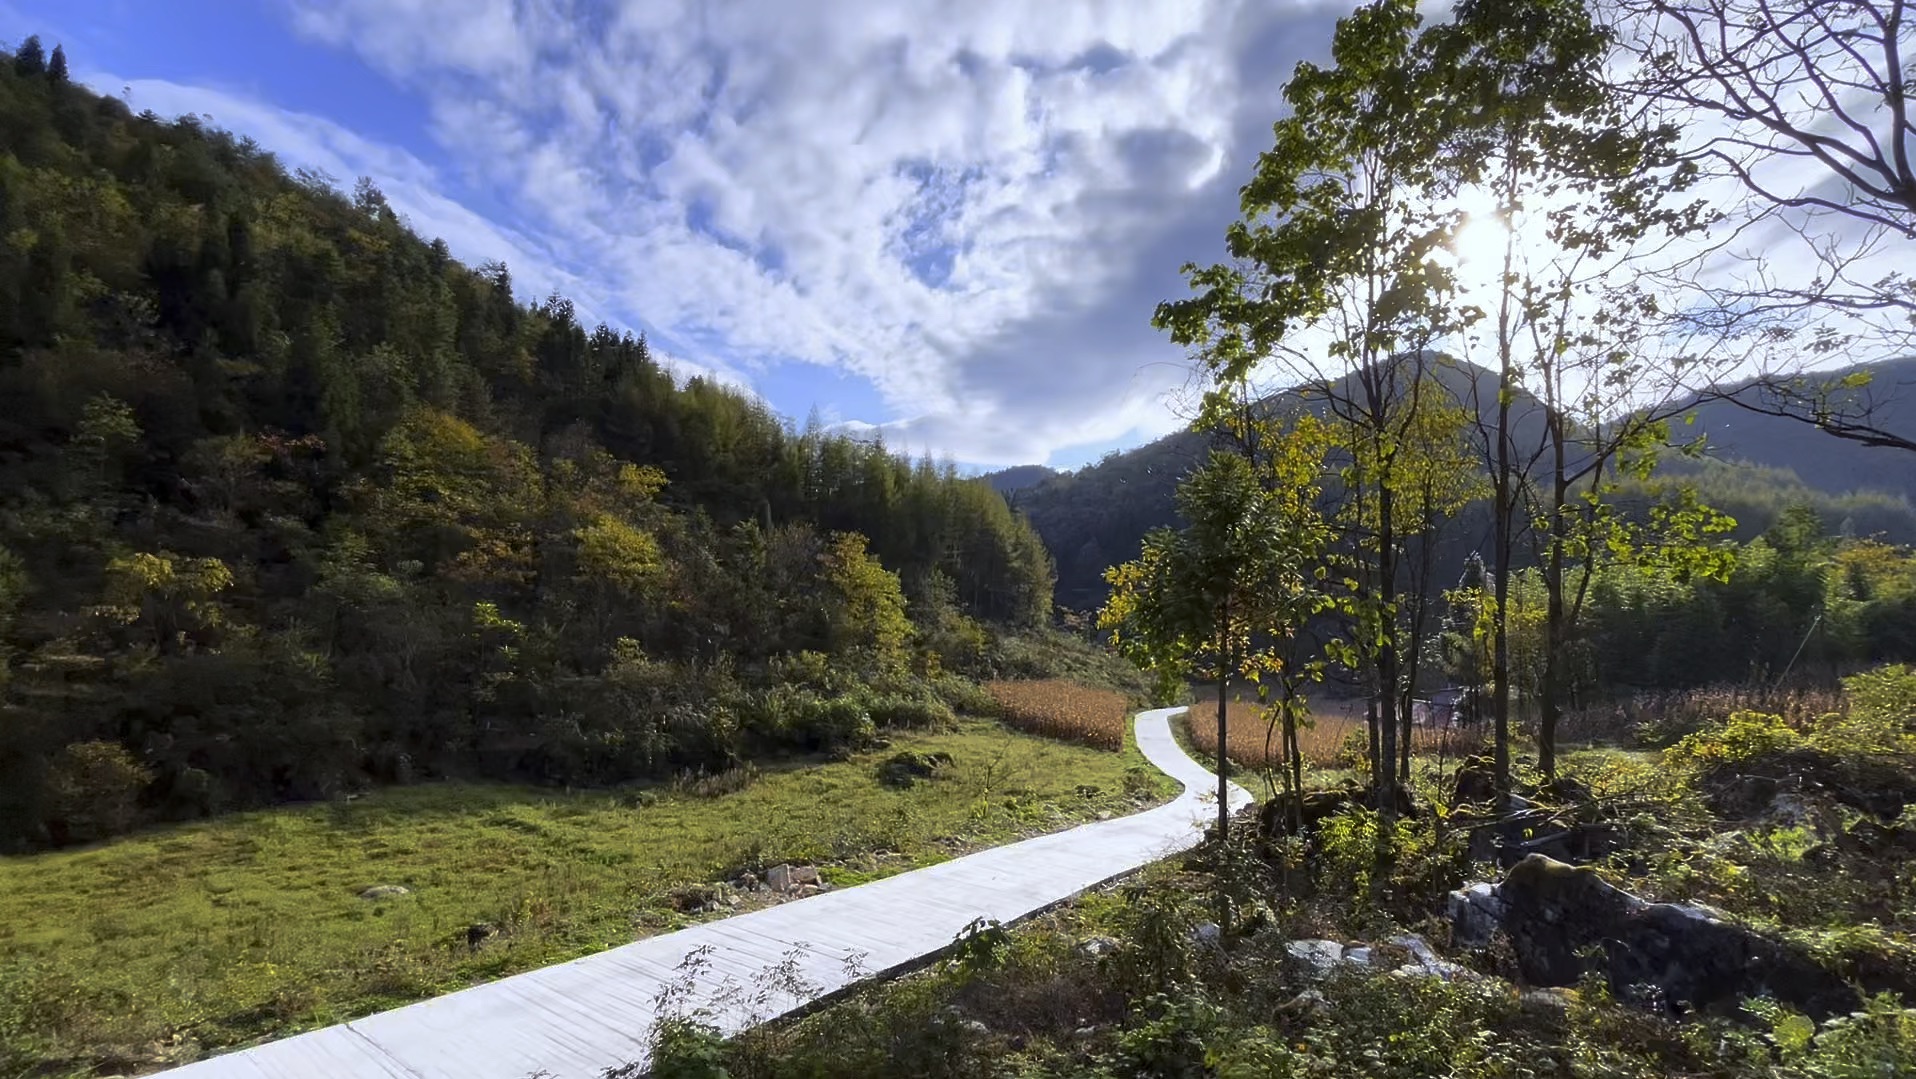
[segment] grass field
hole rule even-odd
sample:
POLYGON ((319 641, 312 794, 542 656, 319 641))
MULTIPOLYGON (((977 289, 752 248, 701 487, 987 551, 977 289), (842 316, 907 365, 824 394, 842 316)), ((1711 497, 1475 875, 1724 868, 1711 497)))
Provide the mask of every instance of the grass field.
POLYGON ((1006 723, 1030 733, 1107 749, 1121 749, 1130 735, 1131 711, 1127 699, 1115 691, 1091 688, 1064 679, 1027 681, 1002 681, 987 683, 985 687, 999 705, 1006 723))
POLYGON ((386 789, 346 802, 284 807, 158 829, 93 848, 0 859, 0 1076, 87 1075, 148 1070, 216 1048, 332 1022, 605 948, 688 922, 673 910, 673 890, 783 861, 825 862, 827 878, 845 885, 946 859, 958 853, 1137 807, 1135 798, 1168 796, 1172 785, 1129 748, 1116 754, 1025 735, 993 722, 967 720, 955 732, 897 734, 890 749, 837 763, 799 762, 768 770, 743 789, 711 797, 666 785, 644 795, 450 783, 386 789), (949 774, 899 791, 876 782, 876 762, 900 750, 952 753, 949 774), (384 883, 407 886, 412 894, 378 902, 358 898, 361 890, 384 883), (478 922, 500 927, 497 937, 470 948, 466 930, 478 922))
MULTIPOLYGON (((1311 703, 1311 719, 1299 731, 1300 752, 1308 765, 1320 768, 1339 767, 1339 751, 1353 735, 1362 737, 1366 729, 1363 701, 1324 699, 1311 703)), ((1277 765, 1281 740, 1265 721, 1262 709, 1254 702, 1232 701, 1227 704, 1227 756, 1240 767, 1262 770, 1277 765)), ((1413 752, 1432 756, 1441 752, 1457 758, 1476 746, 1478 736, 1419 727, 1414 730, 1413 752)), ((1217 752, 1215 697, 1194 702, 1187 717, 1191 740, 1199 751, 1213 756, 1217 752)))

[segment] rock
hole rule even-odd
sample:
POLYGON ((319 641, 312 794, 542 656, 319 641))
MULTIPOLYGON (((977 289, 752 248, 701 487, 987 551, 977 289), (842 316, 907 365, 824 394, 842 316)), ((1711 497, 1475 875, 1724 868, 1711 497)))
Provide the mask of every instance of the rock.
POLYGON ((1465 968, 1452 964, 1445 963, 1431 968, 1417 963, 1406 963, 1390 971, 1390 976, 1397 978, 1417 978, 1432 977, 1445 981, 1463 980, 1466 973, 1465 968))
POLYGON ((1527 989, 1519 994, 1518 1006, 1523 1013, 1553 1028, 1562 1028, 1568 1021, 1571 1010, 1578 999, 1576 990, 1560 987, 1527 989))
POLYGON ((805 884, 798 887, 797 894, 801 897, 807 897, 820 894, 820 887, 816 884, 805 884))
POLYGON ((1329 1013, 1330 1007, 1328 999, 1318 989, 1311 988, 1304 990, 1277 1009, 1280 1014, 1300 1015, 1313 1019, 1320 1018, 1329 1013))
POLYGON ((735 886, 744 891, 752 891, 758 889, 760 882, 756 874, 749 872, 742 873, 735 883, 735 886))
POLYGON ((1718 913, 1695 905, 1647 902, 1604 881, 1596 872, 1531 854, 1512 868, 1494 894, 1503 907, 1500 924, 1511 940, 1522 979, 1531 986, 1574 986, 1592 965, 1607 977, 1618 996, 1679 1012, 1732 1005, 1743 997, 1765 994, 1819 1019, 1861 1007, 1856 990, 1801 952, 1781 942, 1724 920, 1718 913))
POLYGON ((974 1019, 968 1019, 961 1024, 962 1028, 971 1035, 980 1037, 987 1036, 991 1033, 990 1028, 980 1020, 974 1019))
POLYGON ((1111 811, 1105 810, 1100 810, 1094 815, 1098 821, 1107 821, 1112 819, 1114 815, 1111 811))
POLYGON ((819 872, 816 866, 795 866, 791 868, 791 879, 793 884, 802 886, 810 884, 814 885, 820 882, 819 872))
POLYGON ((1344 951, 1340 961, 1348 964, 1366 967, 1374 965, 1374 956, 1371 948, 1367 946, 1359 946, 1355 947, 1347 947, 1344 951))
POLYGON ((1100 958, 1117 950, 1120 946, 1119 941, 1109 936, 1097 935, 1084 939, 1078 943, 1077 948, 1080 953, 1091 958, 1100 958))
POLYGON ((1421 964, 1433 964, 1441 961, 1430 944, 1420 936, 1405 934, 1389 938, 1388 943, 1404 949, 1412 955, 1414 961, 1421 964))
POLYGON ((947 752, 935 752, 926 754, 904 751, 893 755, 878 766, 877 777, 880 783, 888 786, 908 788, 920 779, 933 778, 941 771, 953 764, 953 757, 947 752))
POLYGON ((1817 815, 1812 807, 1801 795, 1793 793, 1778 793, 1772 797, 1767 807, 1760 816, 1767 823, 1783 827, 1792 827, 1817 824, 1817 815))
POLYGON ((1448 894, 1447 911, 1453 928, 1454 938, 1458 943, 1468 946, 1483 946, 1488 944, 1494 931, 1500 926, 1504 915, 1504 905, 1497 893, 1497 886, 1488 882, 1478 882, 1448 894))
POLYGON ((1326 977, 1343 961, 1345 950, 1343 945, 1335 941, 1316 939, 1288 941, 1284 947, 1289 956, 1303 967, 1307 977, 1320 978, 1326 977))
POLYGON ((792 865, 780 863, 767 870, 765 878, 766 883, 774 892, 784 892, 790 890, 794 883, 792 865))
POLYGON ((411 894, 411 889, 407 887, 398 885, 378 885, 366 889, 359 893, 359 898, 364 900, 375 901, 395 898, 411 894))
POLYGON ((1196 942, 1208 946, 1215 947, 1221 942, 1222 930, 1216 923, 1205 922, 1194 927, 1191 931, 1191 939, 1196 942))

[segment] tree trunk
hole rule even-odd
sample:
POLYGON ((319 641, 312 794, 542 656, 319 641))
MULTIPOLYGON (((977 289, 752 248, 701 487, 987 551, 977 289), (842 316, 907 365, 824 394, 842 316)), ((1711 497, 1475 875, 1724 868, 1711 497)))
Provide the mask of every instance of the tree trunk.
MULTIPOLYGON (((1217 772, 1217 850, 1218 854, 1217 879, 1218 924, 1221 942, 1231 923, 1229 876, 1232 871, 1232 854, 1228 836, 1229 814, 1227 754, 1228 738, 1227 718, 1228 712, 1227 699, 1231 666, 1229 660, 1228 637, 1220 630, 1217 710, 1216 714, 1217 736, 1216 766, 1217 772)), ((1228 617, 1220 620, 1220 626, 1228 626, 1228 617)))
POLYGON ((1216 755, 1218 815, 1218 836, 1221 847, 1226 845, 1229 814, 1227 767, 1227 717, 1228 667, 1221 666, 1218 681, 1218 696, 1216 716, 1218 746, 1216 755))
POLYGON ((1377 659, 1380 686, 1378 727, 1380 767, 1374 772, 1378 810, 1387 821, 1395 817, 1397 784, 1395 770, 1397 743, 1397 698, 1400 668, 1396 629, 1396 570, 1393 495, 1387 482, 1378 486, 1378 543, 1379 595, 1383 628, 1377 659))
POLYGON ((1550 531, 1544 569, 1546 594, 1545 653, 1539 696, 1539 767, 1546 780, 1554 780, 1556 767, 1556 736, 1565 682, 1567 631, 1564 600, 1565 517, 1568 489, 1562 417, 1553 414, 1550 419, 1553 458, 1552 465, 1552 497, 1549 517, 1550 531))
POLYGON ((1288 766, 1287 783, 1293 815, 1292 834, 1302 834, 1302 807, 1301 748, 1299 744, 1297 723, 1294 708, 1294 694, 1287 689, 1283 719, 1286 762, 1288 766))
POLYGON ((1493 547, 1494 555, 1492 653, 1495 783, 1501 805, 1511 792, 1510 731, 1510 666, 1508 632, 1509 593, 1514 525, 1510 423, 1510 402, 1515 382, 1507 330, 1500 327, 1501 367, 1496 432, 1493 522, 1493 547))

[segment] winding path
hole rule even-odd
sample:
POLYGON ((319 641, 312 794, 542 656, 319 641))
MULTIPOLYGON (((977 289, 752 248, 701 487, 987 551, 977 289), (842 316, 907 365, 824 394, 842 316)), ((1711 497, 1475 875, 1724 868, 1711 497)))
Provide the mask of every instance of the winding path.
MULTIPOLYGON (((1178 798, 1154 809, 972 854, 934 866, 687 928, 345 1023, 223 1055, 163 1073, 180 1079, 315 1079, 350 1076, 420 1079, 595 1079, 608 1069, 644 1061, 662 990, 674 986, 673 1014, 701 1013, 729 1033, 791 1011, 865 978, 912 966, 948 947, 965 927, 979 917, 1009 924, 1197 843, 1215 811, 1215 774, 1183 753, 1169 730, 1175 708, 1141 712, 1136 718, 1137 743, 1148 761, 1184 785, 1178 798), (798 976, 804 986, 768 974, 776 967, 798 976)), ((1231 786, 1233 809, 1249 801, 1247 791, 1231 786)))

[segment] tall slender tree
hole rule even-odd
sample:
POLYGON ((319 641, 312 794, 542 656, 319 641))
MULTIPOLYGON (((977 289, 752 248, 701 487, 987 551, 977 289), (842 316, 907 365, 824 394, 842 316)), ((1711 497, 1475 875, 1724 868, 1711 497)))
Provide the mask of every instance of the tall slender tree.
POLYGON ((1676 129, 1644 121, 1608 74, 1616 40, 1580 0, 1539 0, 1521 5, 1464 0, 1452 21, 1425 34, 1447 84, 1443 96, 1472 106, 1454 116, 1445 161, 1459 188, 1484 191, 1494 207, 1493 316, 1463 338, 1466 347, 1487 336, 1497 375, 1494 419, 1480 422, 1493 493, 1492 673, 1498 790, 1508 793, 1510 696, 1509 595, 1518 530, 1529 523, 1545 583, 1547 636, 1540 690, 1539 767, 1552 775, 1574 601, 1566 600, 1571 562, 1589 563, 1607 548, 1589 529, 1607 520, 1600 497, 1621 453, 1649 448, 1680 396, 1680 383, 1656 356, 1656 306, 1626 284, 1642 254, 1700 230, 1707 218, 1700 203, 1682 198, 1697 169, 1678 155, 1676 129))
POLYGON ((1374 745, 1376 800, 1388 813, 1397 800, 1398 699, 1402 676, 1399 599, 1404 518, 1399 504, 1406 436, 1428 383, 1420 375, 1430 361, 1425 348, 1458 325, 1451 297, 1454 279, 1441 253, 1460 216, 1449 207, 1438 162, 1447 118, 1431 106, 1432 56, 1418 47, 1420 19, 1413 0, 1375 0, 1339 22, 1333 42, 1334 67, 1300 63, 1284 94, 1292 113, 1274 126, 1274 142, 1241 194, 1242 218, 1226 232, 1231 262, 1184 268, 1195 296, 1159 305, 1155 323, 1194 352, 1219 383, 1235 382, 1258 370, 1288 383, 1352 433, 1342 487, 1362 506, 1362 571, 1352 576, 1359 599, 1354 642, 1370 672, 1380 716, 1374 745))

